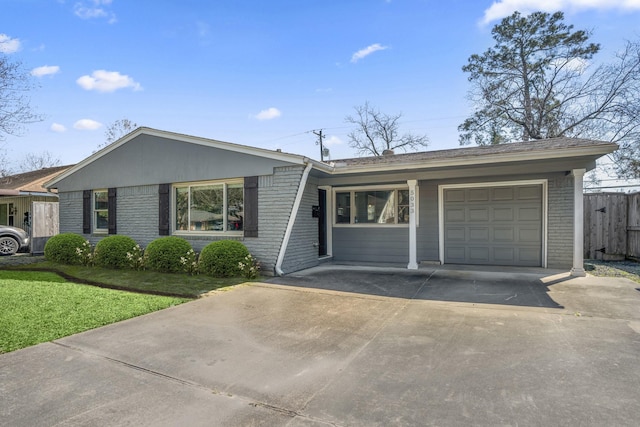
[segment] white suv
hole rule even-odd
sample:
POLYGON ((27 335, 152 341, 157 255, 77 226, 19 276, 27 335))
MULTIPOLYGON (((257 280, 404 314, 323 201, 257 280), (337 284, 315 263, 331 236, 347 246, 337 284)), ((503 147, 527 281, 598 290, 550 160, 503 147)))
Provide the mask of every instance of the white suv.
POLYGON ((16 227, 0 225, 0 256, 13 255, 21 249, 29 246, 29 236, 24 230, 16 227))

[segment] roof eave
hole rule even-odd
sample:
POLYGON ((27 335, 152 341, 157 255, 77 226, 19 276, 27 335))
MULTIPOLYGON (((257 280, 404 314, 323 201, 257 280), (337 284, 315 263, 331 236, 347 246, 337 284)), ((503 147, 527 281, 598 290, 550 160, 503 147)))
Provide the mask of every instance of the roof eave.
POLYGON ((461 158, 433 159, 403 163, 399 162, 390 164, 373 164, 358 166, 358 165, 335 167, 333 173, 336 174, 355 174, 360 173, 383 172, 402 170, 429 169, 434 169, 450 167, 460 167, 504 163, 527 161, 567 158, 592 157, 597 158, 611 153, 617 149, 617 145, 612 143, 586 147, 575 147, 553 150, 530 151, 513 153, 497 153, 480 156, 473 156, 461 158))

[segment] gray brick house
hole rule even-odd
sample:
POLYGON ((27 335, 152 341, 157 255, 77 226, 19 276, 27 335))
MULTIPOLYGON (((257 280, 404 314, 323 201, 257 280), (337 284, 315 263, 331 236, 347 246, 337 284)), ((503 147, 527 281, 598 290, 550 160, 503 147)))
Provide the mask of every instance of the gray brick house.
POLYGON ((582 186, 584 173, 594 167, 596 159, 617 149, 615 144, 599 141, 562 138, 521 143, 351 159, 323 163, 301 156, 141 127, 74 166, 45 185, 58 191, 60 203, 60 231, 82 234, 94 243, 109 234, 126 234, 144 246, 162 235, 184 236, 197 251, 213 240, 234 239, 242 241, 262 263, 264 273, 284 274, 317 265, 324 260, 369 263, 401 263, 414 270, 421 263, 442 263, 521 266, 569 269, 576 275, 582 275, 582 186))

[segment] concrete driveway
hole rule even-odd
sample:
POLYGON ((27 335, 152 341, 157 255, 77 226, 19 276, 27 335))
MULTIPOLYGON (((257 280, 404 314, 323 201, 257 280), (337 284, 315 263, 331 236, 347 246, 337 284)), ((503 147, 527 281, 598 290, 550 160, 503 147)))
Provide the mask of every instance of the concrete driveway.
POLYGON ((535 425, 636 426, 640 416, 640 285, 625 279, 574 278, 548 271, 525 274, 518 270, 498 275, 488 272, 430 269, 413 273, 391 269, 367 270, 329 266, 249 285, 241 285, 174 308, 0 356, 0 424, 15 426, 149 425, 158 426, 277 426, 535 425))

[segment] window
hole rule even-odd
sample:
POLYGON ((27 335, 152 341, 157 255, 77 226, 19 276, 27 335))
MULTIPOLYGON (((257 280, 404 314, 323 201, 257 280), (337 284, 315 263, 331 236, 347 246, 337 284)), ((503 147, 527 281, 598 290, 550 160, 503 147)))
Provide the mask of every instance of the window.
POLYGON ((386 189, 359 190, 345 191, 337 191, 335 195, 336 199, 335 224, 385 224, 390 225, 405 224, 409 223, 409 189, 386 189))
POLYGON ((175 192, 175 230, 179 232, 215 232, 220 233, 242 231, 244 219, 244 186, 242 182, 213 182, 198 184, 180 185, 174 186, 175 192))
POLYGON ((107 190, 97 190, 93 192, 93 218, 94 232, 104 232, 104 233, 108 232, 108 194, 107 190))

